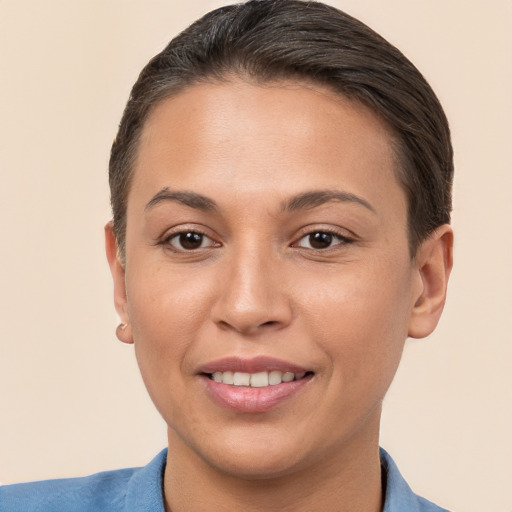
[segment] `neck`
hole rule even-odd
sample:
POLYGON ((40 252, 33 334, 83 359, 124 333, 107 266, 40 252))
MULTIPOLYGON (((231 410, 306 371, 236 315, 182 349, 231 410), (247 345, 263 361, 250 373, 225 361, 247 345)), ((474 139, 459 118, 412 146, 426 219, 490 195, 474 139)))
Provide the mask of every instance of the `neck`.
POLYGON ((190 512, 200 510, 215 512, 230 512, 234 510, 280 512, 321 510, 325 512, 380 512, 383 506, 380 461, 378 450, 378 423, 372 440, 363 434, 362 439, 353 439, 350 446, 331 451, 314 464, 308 464, 278 476, 252 479, 242 478, 221 468, 212 466, 181 440, 173 430, 169 429, 169 449, 164 479, 164 492, 167 512, 190 512))

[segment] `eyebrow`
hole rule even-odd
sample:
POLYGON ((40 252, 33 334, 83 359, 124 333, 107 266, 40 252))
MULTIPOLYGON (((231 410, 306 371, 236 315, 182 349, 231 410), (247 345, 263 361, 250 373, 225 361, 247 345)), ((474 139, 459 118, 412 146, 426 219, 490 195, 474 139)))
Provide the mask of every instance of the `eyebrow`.
MULTIPOLYGON (((282 210, 290 212, 318 207, 329 202, 334 201, 345 202, 359 204, 375 214, 376 212, 372 205, 364 199, 350 192, 335 190, 321 190, 306 192, 293 197, 282 204, 282 210)), ((218 212, 219 208, 215 202, 211 199, 198 193, 186 191, 171 191, 168 187, 164 187, 152 197, 145 207, 146 211, 165 201, 175 201, 191 208, 198 209, 207 212, 218 212)))
POLYGON ((304 209, 308 209, 320 206, 326 203, 333 201, 345 202, 358 204, 364 207, 373 213, 377 213, 372 205, 366 200, 350 192, 335 190, 320 190, 318 191, 312 191, 303 193, 292 198, 285 202, 282 206, 283 211, 295 211, 304 209))
POLYGON ((178 202, 188 207, 208 212, 214 212, 218 211, 218 206, 214 201, 200 194, 187 191, 171 191, 168 187, 164 187, 157 193, 156 193, 146 205, 144 210, 146 211, 154 207, 158 204, 167 201, 173 201, 178 202))

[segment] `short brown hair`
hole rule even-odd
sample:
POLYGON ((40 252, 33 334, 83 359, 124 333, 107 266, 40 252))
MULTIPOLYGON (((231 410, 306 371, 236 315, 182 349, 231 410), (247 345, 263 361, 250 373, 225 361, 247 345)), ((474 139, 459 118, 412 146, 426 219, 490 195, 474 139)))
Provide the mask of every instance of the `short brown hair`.
POLYGON ((289 79, 313 81, 347 97, 365 103, 390 126, 398 162, 397 177, 406 194, 408 203, 408 231, 410 252, 414 255, 418 244, 439 226, 450 221, 453 168, 453 153, 447 119, 435 94, 420 72, 400 51, 363 23, 339 10, 318 2, 295 0, 252 0, 245 3, 222 7, 205 15, 172 40, 164 50, 153 58, 142 71, 131 91, 110 156, 109 173, 114 229, 121 259, 125 254, 126 208, 139 138, 145 122, 157 103, 191 85, 202 82, 222 80, 233 74, 261 82, 289 79))

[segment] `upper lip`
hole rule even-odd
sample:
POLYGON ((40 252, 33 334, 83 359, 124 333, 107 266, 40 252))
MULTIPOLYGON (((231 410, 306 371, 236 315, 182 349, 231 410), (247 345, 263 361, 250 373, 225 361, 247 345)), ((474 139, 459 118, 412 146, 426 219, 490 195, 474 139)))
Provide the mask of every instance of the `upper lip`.
POLYGON ((200 367, 198 373, 209 374, 216 372, 221 372, 230 371, 235 372, 256 373, 266 371, 276 371, 296 373, 307 372, 308 369, 293 363, 267 356, 261 356, 250 358, 246 358, 231 356, 212 361, 205 364, 200 367))

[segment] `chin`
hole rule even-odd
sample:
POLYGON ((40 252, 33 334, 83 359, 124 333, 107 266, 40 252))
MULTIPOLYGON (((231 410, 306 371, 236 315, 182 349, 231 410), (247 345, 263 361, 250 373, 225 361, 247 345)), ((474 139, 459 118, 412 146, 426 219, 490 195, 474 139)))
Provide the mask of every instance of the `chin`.
POLYGON ((297 458, 291 459, 288 455, 275 453, 270 454, 267 450, 256 451, 252 450, 250 454, 225 454, 221 457, 216 457, 213 461, 213 467, 224 474, 236 478, 250 481, 259 480, 275 479, 289 475, 299 471, 301 466, 300 462, 297 458))
POLYGON ((190 447, 207 465, 223 474, 247 480, 261 480, 282 477, 299 471, 307 458, 304 442, 299 435, 290 437, 289 432, 275 432, 273 428, 265 427, 259 432, 250 427, 239 428, 234 431, 230 429, 224 429, 220 437, 215 438, 209 437, 207 443, 195 443, 190 447))

